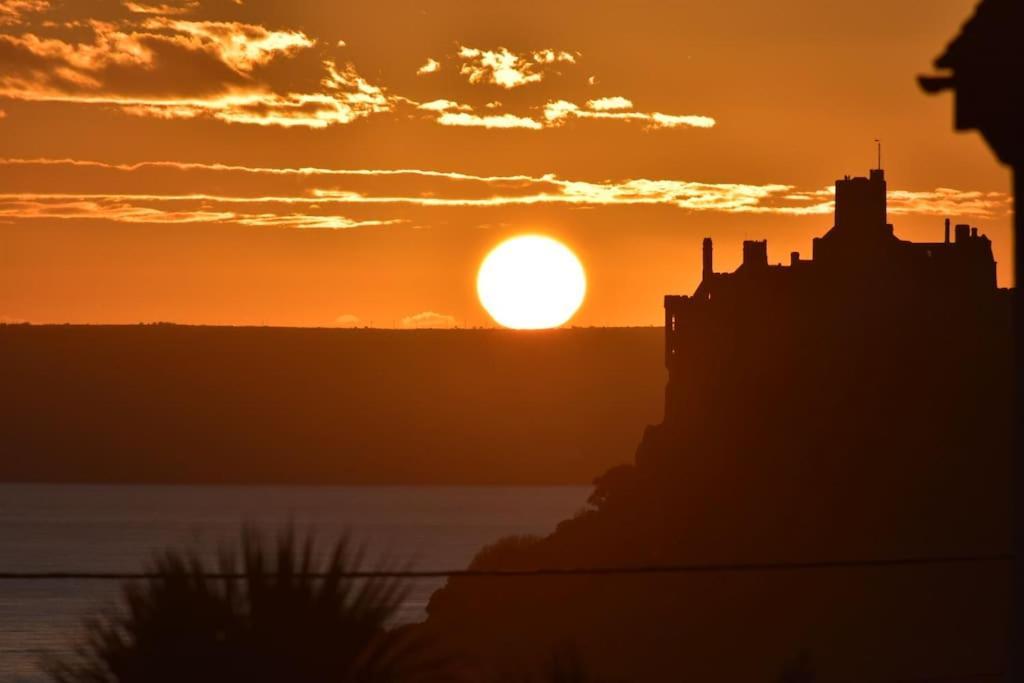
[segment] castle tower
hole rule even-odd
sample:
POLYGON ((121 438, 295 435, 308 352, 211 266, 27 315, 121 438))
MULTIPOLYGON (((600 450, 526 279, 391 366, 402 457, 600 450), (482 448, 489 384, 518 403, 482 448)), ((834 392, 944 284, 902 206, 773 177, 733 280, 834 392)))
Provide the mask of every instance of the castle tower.
POLYGON ((835 227, 841 231, 878 228, 887 225, 887 211, 886 198, 887 186, 883 169, 871 169, 868 178, 859 177, 853 178, 847 177, 835 183, 835 227))
POLYGON ((868 177, 845 177, 835 182, 835 220, 833 228, 825 235, 813 240, 813 259, 835 264, 844 262, 850 265, 870 266, 879 255, 880 251, 888 248, 896 239, 887 218, 887 185, 883 168, 870 169, 868 177))

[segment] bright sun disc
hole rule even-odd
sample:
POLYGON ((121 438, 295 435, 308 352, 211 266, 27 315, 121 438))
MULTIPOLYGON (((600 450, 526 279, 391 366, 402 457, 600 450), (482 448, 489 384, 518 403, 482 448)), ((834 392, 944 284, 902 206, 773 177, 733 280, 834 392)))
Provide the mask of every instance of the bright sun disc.
POLYGON ((586 289, 586 277, 580 261, 572 251, 556 240, 538 235, 524 235, 502 242, 490 252, 481 264, 477 279, 478 296, 483 306, 496 322, 505 327, 517 329, 541 329, 557 327, 567 322, 576 312, 584 300, 586 289))

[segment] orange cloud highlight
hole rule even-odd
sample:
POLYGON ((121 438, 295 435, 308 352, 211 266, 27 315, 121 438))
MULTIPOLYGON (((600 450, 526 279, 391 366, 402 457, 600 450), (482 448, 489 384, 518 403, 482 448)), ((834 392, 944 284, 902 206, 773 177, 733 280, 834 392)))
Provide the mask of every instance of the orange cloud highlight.
POLYGON ((24 19, 26 15, 44 12, 50 8, 50 4, 49 0, 0 0, 0 26, 20 24, 24 19))
POLYGON ((472 106, 445 99, 438 99, 418 105, 418 109, 426 111, 440 112, 455 111, 472 111, 472 106))
POLYGON ((611 96, 589 100, 585 105, 590 109, 596 111, 602 111, 625 110, 633 109, 634 105, 632 101, 624 97, 618 96, 611 96))
POLYGON ((188 14, 199 8, 199 4, 198 0, 189 0, 180 5, 160 4, 154 5, 124 0, 122 4, 128 10, 133 13, 139 14, 168 16, 188 14))
POLYGON ((443 126, 476 127, 495 129, 520 129, 539 130, 543 128, 543 124, 533 119, 510 114, 490 115, 479 115, 461 111, 457 112, 446 111, 437 118, 437 122, 443 126))
POLYGON ((436 73, 440 71, 441 65, 438 61, 432 58, 428 58, 426 62, 416 71, 417 75, 424 75, 436 73))
POLYGON ((271 31, 261 26, 236 22, 190 21, 156 16, 145 21, 142 26, 146 29, 169 32, 174 40, 193 49, 208 51, 213 54, 224 64, 236 71, 246 73, 279 57, 289 57, 301 50, 312 47, 316 42, 300 31, 271 31))
POLYGON ((98 196, 86 195, 77 197, 73 195, 0 195, 0 218, 15 219, 90 219, 135 224, 183 224, 196 223, 233 224, 257 227, 279 227, 303 229, 346 229, 392 225, 404 222, 400 220, 356 220, 341 216, 299 213, 243 212, 232 210, 213 210, 208 208, 170 209, 145 205, 145 201, 176 202, 183 198, 165 197, 98 196))
POLYGON ((262 77, 262 68, 277 59, 289 58, 315 45, 315 41, 298 31, 273 31, 260 26, 235 22, 200 22, 149 16, 141 24, 88 21, 83 25, 92 35, 92 41, 73 42, 58 38, 44 38, 34 34, 0 35, 0 52, 0 97, 25 101, 73 103, 116 106, 128 114, 168 119, 214 118, 225 122, 267 126, 322 128, 351 122, 374 113, 393 110, 395 99, 360 76, 352 64, 339 65, 327 59, 319 63, 323 71, 318 90, 302 92, 279 89, 262 77))
MULTIPOLYGON (((633 111, 632 101, 620 95, 591 99, 582 107, 563 99, 517 112, 477 114, 470 105, 439 98, 422 103, 394 94, 362 77, 354 66, 311 55, 318 41, 300 30, 278 30, 244 22, 195 20, 180 17, 198 6, 196 0, 148 4, 137 0, 120 0, 132 17, 107 20, 90 19, 42 24, 39 33, 0 33, 0 98, 34 102, 53 102, 114 107, 130 115, 170 120, 208 118, 228 123, 260 126, 322 128, 349 123, 374 114, 396 111, 400 105, 433 113, 435 122, 441 126, 501 130, 540 130, 560 127, 570 119, 603 119, 642 123, 648 128, 709 128, 716 124, 710 117, 633 111), (270 66, 279 61, 292 60, 302 54, 298 76, 270 66), (295 88, 295 78, 305 85, 295 88)), ((470 83, 489 83, 508 90, 540 81, 560 65, 576 63, 574 53, 545 49, 517 54, 503 47, 491 51, 461 45, 456 58, 470 83)), ((50 6, 42 0, 6 0, 4 16, 13 17, 50 6)), ((442 63, 431 58, 417 71, 422 75, 439 71, 442 63)), ((485 105, 489 110, 501 105, 495 101, 485 105)), ((417 116, 406 108, 404 115, 417 116)))
POLYGON ((544 119, 552 126, 562 125, 571 118, 619 121, 644 123, 649 129, 678 128, 682 127, 699 128, 710 128, 715 126, 717 122, 714 118, 698 115, 674 115, 657 112, 649 113, 624 110, 633 107, 632 102, 622 96, 588 101, 586 108, 565 100, 549 102, 544 109, 544 119))

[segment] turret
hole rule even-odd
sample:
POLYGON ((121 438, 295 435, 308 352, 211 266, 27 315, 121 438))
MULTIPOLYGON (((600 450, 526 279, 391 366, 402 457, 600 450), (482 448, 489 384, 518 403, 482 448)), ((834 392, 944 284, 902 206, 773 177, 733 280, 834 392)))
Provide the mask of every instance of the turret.
POLYGON ((713 245, 711 237, 706 237, 703 241, 703 265, 702 272, 703 280, 706 281, 714 274, 713 265, 713 245))

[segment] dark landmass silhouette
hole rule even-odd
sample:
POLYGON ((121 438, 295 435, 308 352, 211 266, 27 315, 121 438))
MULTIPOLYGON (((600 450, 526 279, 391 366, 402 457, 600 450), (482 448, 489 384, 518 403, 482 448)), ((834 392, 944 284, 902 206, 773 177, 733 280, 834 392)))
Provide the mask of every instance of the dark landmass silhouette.
POLYGON ((403 331, 159 326, 0 326, 0 481, 329 484, 525 484, 588 483, 604 469, 626 461, 645 424, 658 419, 664 376, 660 328, 557 330, 524 334, 505 331, 403 331))
MULTIPOLYGON (((670 372, 664 421, 647 429, 632 465, 616 466, 597 479, 591 507, 543 538, 507 539, 479 553, 472 566, 491 569, 829 561, 1005 555, 1009 549, 1012 353, 1009 291, 996 289, 990 241, 969 226, 936 226, 936 242, 916 245, 896 238, 885 214, 885 174, 877 168, 868 177, 838 180, 835 225, 814 243, 811 260, 792 255, 787 266, 769 266, 766 242, 747 241, 744 262, 734 273, 714 273, 711 241, 705 243, 704 280, 691 297, 666 297, 666 364, 670 372)), ((1006 670, 1010 565, 995 560, 927 566, 629 577, 539 577, 493 585, 483 579, 453 578, 431 598, 426 630, 476 654, 481 670, 498 672, 536 665, 559 641, 572 640, 593 670, 626 681, 674 680, 768 681, 803 654, 821 681, 965 680, 1006 670)))

